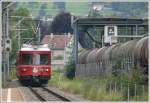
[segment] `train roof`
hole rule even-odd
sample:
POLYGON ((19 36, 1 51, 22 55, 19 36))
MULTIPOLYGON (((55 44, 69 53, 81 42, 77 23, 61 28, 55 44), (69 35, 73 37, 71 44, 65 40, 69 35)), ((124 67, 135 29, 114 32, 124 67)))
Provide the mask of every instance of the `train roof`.
POLYGON ((35 45, 27 44, 23 44, 23 45, 20 50, 21 51, 50 51, 50 47, 49 49, 48 44, 35 45))

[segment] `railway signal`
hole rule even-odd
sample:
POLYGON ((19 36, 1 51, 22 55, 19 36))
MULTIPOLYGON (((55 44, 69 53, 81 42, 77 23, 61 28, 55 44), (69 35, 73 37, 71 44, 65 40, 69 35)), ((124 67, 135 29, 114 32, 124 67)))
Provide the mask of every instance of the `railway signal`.
POLYGON ((10 38, 6 38, 5 43, 5 50, 8 52, 10 52, 12 48, 11 47, 11 39, 10 38))

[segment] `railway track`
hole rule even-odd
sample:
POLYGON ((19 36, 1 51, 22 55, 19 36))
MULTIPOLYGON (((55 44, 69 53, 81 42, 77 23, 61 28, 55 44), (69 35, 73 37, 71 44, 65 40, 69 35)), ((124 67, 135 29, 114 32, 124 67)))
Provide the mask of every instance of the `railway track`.
POLYGON ((67 98, 61 95, 60 95, 57 93, 45 87, 28 87, 32 92, 39 100, 40 101, 69 101, 67 102, 72 101, 67 98))

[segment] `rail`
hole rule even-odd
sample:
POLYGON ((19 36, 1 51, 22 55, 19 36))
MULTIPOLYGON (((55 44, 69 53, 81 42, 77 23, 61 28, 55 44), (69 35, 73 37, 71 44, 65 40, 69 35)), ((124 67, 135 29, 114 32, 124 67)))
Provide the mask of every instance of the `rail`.
MULTIPOLYGON (((51 95, 53 95, 54 97, 58 98, 58 99, 56 99, 56 102, 59 99, 60 101, 65 101, 68 102, 72 100, 69 100, 69 99, 45 87, 40 87, 35 89, 33 87, 28 87, 33 93, 40 101, 51 101, 51 100, 49 100, 50 99, 50 96, 52 98, 51 95), (43 92, 38 92, 38 89, 40 89, 40 91, 44 91, 44 93, 43 92), (47 92, 46 96, 42 95, 45 94, 45 92, 47 92)), ((52 101, 53 101, 53 100, 52 101)))

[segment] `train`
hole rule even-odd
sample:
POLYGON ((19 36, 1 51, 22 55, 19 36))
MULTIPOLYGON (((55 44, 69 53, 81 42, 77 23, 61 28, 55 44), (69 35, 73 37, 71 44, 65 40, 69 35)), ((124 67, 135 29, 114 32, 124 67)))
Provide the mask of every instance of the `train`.
POLYGON ((86 51, 85 49, 80 52, 78 56, 78 63, 76 71, 76 75, 79 76, 97 76, 105 74, 105 72, 110 65, 114 65, 115 64, 119 65, 120 62, 120 68, 123 70, 128 71, 133 68, 137 67, 142 69, 145 74, 148 74, 148 36, 147 36, 140 39, 136 39, 128 41, 124 43, 117 43, 109 46, 105 46, 101 48, 87 49, 86 51))
POLYGON ((51 61, 51 51, 47 44, 23 44, 23 45, 19 51, 17 52, 18 56, 16 62, 16 73, 19 80, 22 84, 27 85, 34 83, 43 84, 47 84, 50 79, 52 74, 51 61))

